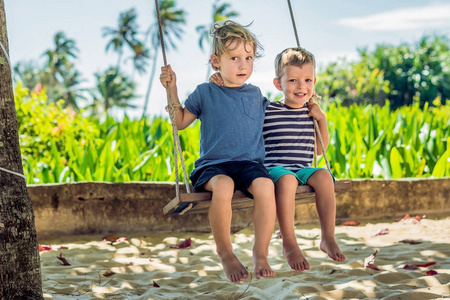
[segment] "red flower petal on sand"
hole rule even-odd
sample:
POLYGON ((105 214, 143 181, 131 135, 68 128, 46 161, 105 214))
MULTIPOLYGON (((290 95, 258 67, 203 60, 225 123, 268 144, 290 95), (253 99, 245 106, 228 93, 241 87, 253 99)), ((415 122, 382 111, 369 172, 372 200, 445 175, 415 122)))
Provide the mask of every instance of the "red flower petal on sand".
POLYGON ((432 276, 438 274, 438 272, 434 270, 430 270, 426 272, 423 274, 430 276, 432 276))
POLYGON ((159 284, 157 284, 154 280, 153 282, 153 287, 158 287, 159 288, 160 287, 159 284))
POLYGON ((377 271, 381 271, 380 270, 377 266, 373 264, 370 264, 366 266, 366 269, 372 269, 377 271))
POLYGON ((42 251, 49 251, 53 250, 52 247, 52 245, 39 245, 41 244, 38 245, 40 253, 42 251))
POLYGON ((365 258, 364 263, 364 267, 368 269, 379 270, 380 270, 375 264, 374 266, 374 261, 378 251, 376 250, 374 253, 369 256, 365 258))
POLYGON ((416 264, 417 267, 426 267, 436 264, 436 262, 427 262, 429 263, 420 264, 416 264))
POLYGON ((107 241, 111 242, 111 246, 114 243, 122 242, 127 240, 127 238, 125 237, 121 237, 118 235, 108 235, 108 236, 101 237, 103 241, 107 241))
POLYGON ((190 247, 192 243, 191 240, 191 238, 189 238, 185 240, 180 242, 175 245, 171 245, 170 248, 178 249, 190 247))
POLYGON ((353 221, 346 221, 341 223, 341 225, 350 226, 356 226, 360 224, 360 221, 356 221, 352 220, 353 221))
POLYGON ((231 229, 231 233, 233 233, 233 234, 238 232, 243 229, 243 227, 237 226, 236 227, 232 227, 231 229))
POLYGON ((377 236, 389 234, 389 229, 387 228, 383 229, 380 229, 375 232, 372 236, 377 236))
POLYGON ((416 265, 408 265, 408 264, 404 266, 403 269, 410 270, 414 270, 418 269, 418 266, 416 265))
POLYGON ((102 272, 102 276, 107 277, 109 277, 117 273, 113 272, 114 271, 107 271, 103 273, 102 272))
POLYGON ((422 242, 414 240, 402 240, 399 242, 403 243, 414 244, 418 244, 422 243, 422 242))
POLYGON ((414 270, 418 269, 420 267, 426 267, 436 264, 436 262, 427 262, 429 263, 420 264, 416 264, 408 265, 408 264, 403 267, 403 269, 414 270))

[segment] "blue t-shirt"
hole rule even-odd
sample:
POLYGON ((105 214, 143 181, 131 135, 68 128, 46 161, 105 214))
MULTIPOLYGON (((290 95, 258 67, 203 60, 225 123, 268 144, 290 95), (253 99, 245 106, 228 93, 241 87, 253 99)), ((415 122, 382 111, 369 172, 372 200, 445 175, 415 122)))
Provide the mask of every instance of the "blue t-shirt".
POLYGON ((190 94, 185 102, 185 107, 201 121, 200 156, 195 163, 195 168, 194 172, 206 166, 229 161, 251 161, 263 163, 265 154, 262 132, 265 110, 269 102, 261 93, 259 88, 250 84, 245 84, 240 87, 231 88, 219 86, 212 83, 204 83, 197 86, 194 92, 190 94))

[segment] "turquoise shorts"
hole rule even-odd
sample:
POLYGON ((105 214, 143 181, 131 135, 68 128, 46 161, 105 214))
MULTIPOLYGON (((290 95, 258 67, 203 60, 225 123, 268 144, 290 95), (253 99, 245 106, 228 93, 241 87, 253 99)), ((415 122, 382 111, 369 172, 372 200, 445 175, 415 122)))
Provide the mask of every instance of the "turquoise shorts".
MULTIPOLYGON (((284 175, 291 174, 295 176, 301 185, 306 185, 307 183, 308 178, 314 173, 319 170, 328 170, 323 168, 305 167, 295 173, 292 171, 286 168, 279 166, 271 168, 268 168, 269 173, 272 177, 273 181, 275 182, 279 179, 284 175)), ((335 181, 335 177, 331 174, 333 181, 335 181)))

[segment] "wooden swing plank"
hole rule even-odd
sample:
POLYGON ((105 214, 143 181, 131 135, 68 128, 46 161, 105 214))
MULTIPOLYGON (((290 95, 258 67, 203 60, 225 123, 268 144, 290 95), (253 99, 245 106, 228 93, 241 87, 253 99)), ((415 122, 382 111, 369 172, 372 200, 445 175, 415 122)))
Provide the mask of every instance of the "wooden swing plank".
MULTIPOLYGON (((167 204, 163 209, 164 215, 186 214, 208 212, 211 198, 211 192, 202 192, 200 193, 181 193, 167 204), (192 204, 192 208, 184 210, 189 204, 192 204)), ((306 204, 315 202, 315 196, 314 189, 307 185, 302 185, 297 188, 296 195, 296 204, 306 204)), ((237 210, 249 208, 253 207, 253 200, 240 191, 236 191, 233 196, 232 201, 232 209, 237 210)), ((351 181, 335 181, 335 193, 339 194, 347 191, 351 189, 351 181)))

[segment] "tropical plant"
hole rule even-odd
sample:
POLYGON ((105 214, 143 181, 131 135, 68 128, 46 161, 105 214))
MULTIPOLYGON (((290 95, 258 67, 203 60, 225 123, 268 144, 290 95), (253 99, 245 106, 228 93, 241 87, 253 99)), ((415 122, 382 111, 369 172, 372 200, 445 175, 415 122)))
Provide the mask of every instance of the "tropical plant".
MULTIPOLYGON (((72 182, 85 180, 118 182, 125 181, 164 181, 176 179, 172 142, 171 124, 167 119, 158 117, 150 119, 131 120, 126 117, 121 123, 108 116, 104 118, 86 118, 69 108, 64 108, 60 102, 48 106, 45 101, 46 97, 42 91, 30 93, 19 85, 16 89, 16 106, 19 128, 24 171, 30 183, 72 182)), ((418 103, 393 111, 388 106, 371 105, 359 106, 354 104, 348 107, 342 106, 337 102, 321 105, 327 116, 330 135, 330 144, 327 150, 332 172, 336 178, 372 178, 439 177, 450 176, 450 101, 441 106, 437 100, 435 106, 421 109, 418 103)), ((199 156, 200 123, 196 122, 179 133, 186 168, 189 173, 193 170, 195 161, 199 156)), ((319 166, 325 166, 324 158, 319 158, 319 166)), ((183 178, 182 169, 179 165, 179 178, 183 178)))
POLYGON ((40 75, 38 84, 39 83, 47 89, 48 101, 55 102, 61 99, 64 99, 66 105, 78 110, 77 99, 84 98, 82 92, 85 91, 78 86, 82 81, 80 74, 74 67, 72 60, 77 58, 76 52, 78 52, 75 41, 67 38, 63 32, 57 32, 54 37, 54 49, 47 50, 44 54, 47 59, 44 70, 35 72, 40 75))
POLYGON ((137 70, 139 74, 141 74, 145 72, 147 65, 148 67, 148 63, 147 61, 149 57, 149 51, 142 42, 138 41, 132 47, 133 52, 133 56, 131 57, 132 63, 133 61, 134 70, 137 70))
POLYGON ((319 72, 316 88, 325 99, 339 100, 342 104, 347 105, 354 103, 366 103, 383 105, 386 99, 388 99, 392 109, 418 102, 423 109, 426 102, 430 106, 434 105, 435 100, 439 99, 441 104, 445 103, 446 99, 450 99, 450 68, 449 64, 450 58, 450 40, 444 36, 425 36, 416 45, 404 44, 399 46, 383 45, 378 45, 373 52, 363 49, 358 50, 360 58, 357 62, 348 62, 344 60, 329 65, 323 72, 319 72))
MULTIPOLYGON (((180 40, 184 31, 181 26, 185 24, 185 11, 181 9, 176 9, 176 1, 172 0, 159 0, 159 12, 161 23, 161 27, 164 38, 166 51, 172 49, 170 48, 176 49, 176 40, 180 40)), ((151 90, 155 75, 157 62, 160 46, 159 25, 157 16, 158 12, 155 9, 156 22, 150 26, 147 35, 150 39, 151 46, 154 50, 153 57, 152 68, 146 93, 144 102, 143 115, 145 117, 151 90)))
POLYGON ((98 112, 108 113, 112 107, 118 107, 123 108, 130 107, 132 108, 136 106, 130 104, 130 100, 135 99, 135 84, 119 71, 115 68, 111 67, 102 74, 100 73, 95 74, 97 81, 97 87, 92 94, 93 98, 93 103, 86 107, 91 111, 91 116, 100 113, 98 112))
MULTIPOLYGON (((213 4, 212 9, 212 23, 205 25, 200 25, 196 27, 196 32, 200 35, 198 43, 201 50, 204 51, 205 49, 204 43, 208 44, 207 45, 207 51, 210 51, 212 40, 211 42, 210 30, 213 24, 217 22, 226 20, 235 17, 239 16, 239 13, 230 9, 232 4, 226 3, 220 4, 220 0, 216 0, 213 4)), ((206 79, 206 81, 209 81, 210 74, 211 68, 208 64, 206 79)))
POLYGON ((384 78, 389 82, 391 92, 387 95, 394 109, 404 105, 410 105, 419 101, 420 107, 424 107, 425 103, 432 106, 434 100, 439 97, 441 100, 441 104, 445 104, 445 99, 450 99, 450 40, 444 36, 424 36, 418 43, 411 45, 406 43, 396 47, 382 45, 377 47, 369 62, 377 68, 384 72, 384 78))
POLYGON ((123 52, 124 45, 128 45, 128 47, 132 50, 139 42, 136 36, 138 34, 137 15, 134 9, 129 10, 119 14, 118 28, 104 27, 103 30, 103 37, 111 37, 110 41, 106 45, 105 51, 108 52, 110 48, 111 48, 118 53, 117 70, 120 70, 121 63, 123 52))
POLYGON ((326 100, 330 100, 339 101, 342 105, 347 106, 356 103, 361 105, 366 104, 375 104, 384 105, 389 89, 389 82, 384 79, 383 71, 371 68, 363 58, 367 56, 365 52, 360 52, 363 61, 355 63, 350 63, 344 59, 338 62, 334 62, 328 65, 325 70, 317 75, 318 79, 316 86, 316 91, 326 100))
POLYGON ((64 32, 57 32, 54 37, 54 45, 56 47, 52 50, 48 50, 43 54, 47 56, 47 65, 54 81, 60 81, 57 77, 64 73, 73 66, 69 59, 72 58, 77 58, 76 52, 79 51, 75 44, 74 40, 66 38, 64 32))

